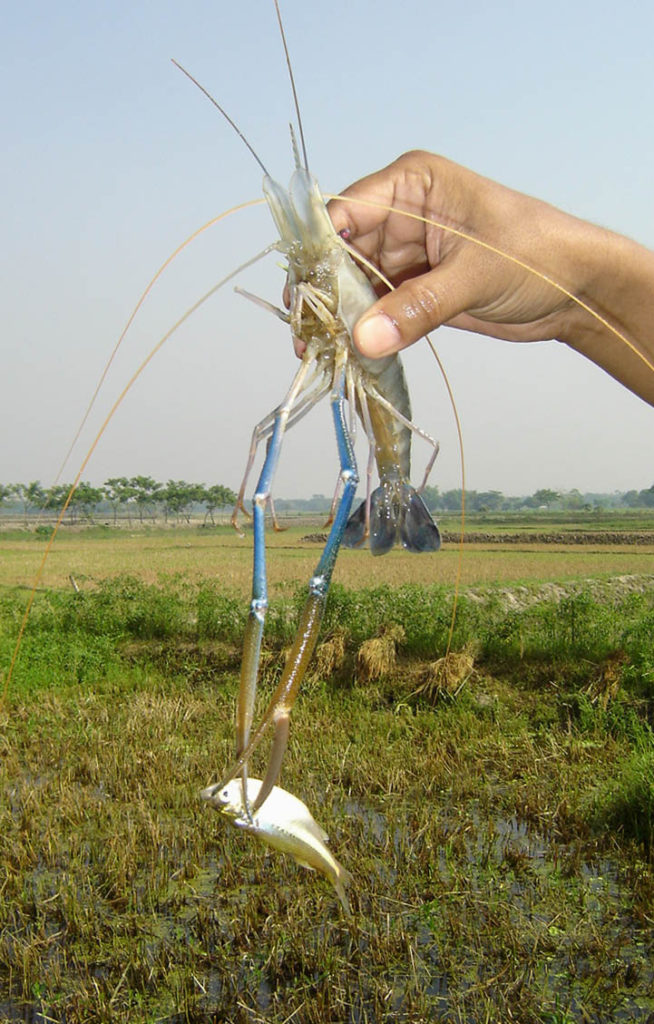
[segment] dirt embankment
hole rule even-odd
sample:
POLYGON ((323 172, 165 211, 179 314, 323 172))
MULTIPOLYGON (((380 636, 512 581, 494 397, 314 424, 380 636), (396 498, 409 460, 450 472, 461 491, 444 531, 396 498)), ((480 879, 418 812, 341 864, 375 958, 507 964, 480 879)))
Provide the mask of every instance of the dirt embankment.
POLYGON ((551 581, 537 584, 513 585, 502 587, 474 587, 466 588, 465 597, 476 603, 483 603, 489 600, 500 600, 506 610, 519 610, 544 601, 553 601, 557 603, 583 593, 600 603, 610 604, 622 601, 631 594, 651 592, 654 588, 654 574, 626 574, 606 579, 589 578, 564 582, 555 582, 551 581))
MULTIPOLYGON (((654 545, 654 531, 629 532, 615 531, 576 531, 497 533, 476 531, 465 534, 465 544, 536 544, 569 545, 654 545)), ((460 536, 457 532, 442 531, 442 541, 449 543, 458 543, 460 536)))
MULTIPOLYGON (((535 532, 529 531, 510 533, 498 533, 479 531, 465 532, 464 540, 465 544, 504 544, 508 545, 529 544, 570 545, 622 545, 626 546, 645 545, 654 546, 654 531, 627 532, 623 531, 577 531, 535 532)), ((327 533, 314 533, 301 537, 303 542, 324 544, 327 540, 327 533)), ((458 544, 460 540, 460 533, 452 531, 441 531, 443 543, 458 544)))

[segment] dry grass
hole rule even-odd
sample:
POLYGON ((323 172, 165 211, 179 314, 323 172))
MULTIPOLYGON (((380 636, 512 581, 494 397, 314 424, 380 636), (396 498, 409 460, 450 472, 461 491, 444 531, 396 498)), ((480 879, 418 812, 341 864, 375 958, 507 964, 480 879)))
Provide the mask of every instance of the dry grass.
MULTIPOLYGON (((62 534, 53 547, 42 585, 68 588, 71 573, 82 587, 94 581, 130 572, 146 582, 155 582, 161 575, 182 573, 192 579, 215 578, 225 587, 245 596, 251 587, 252 533, 240 538, 233 530, 225 528, 215 532, 190 530, 110 531, 101 539, 81 532, 62 534)), ((654 546, 587 546, 525 545, 518 546, 473 545, 464 552, 462 582, 468 584, 539 580, 562 580, 601 575, 654 572, 654 546)), ((342 550, 333 578, 349 587, 454 582, 458 554, 456 545, 446 546, 435 556, 413 557, 398 549, 376 560, 366 551, 342 550)), ((283 592, 309 578, 315 567, 321 547, 302 541, 307 527, 294 527, 283 533, 269 535, 269 573, 272 594, 283 592)), ((45 543, 28 534, 23 538, 2 538, 3 557, 0 563, 0 586, 28 585, 34 578, 45 543)))
POLYGON ((425 666, 420 677, 420 683, 414 693, 432 704, 444 697, 453 698, 457 697, 474 672, 474 659, 471 653, 450 651, 444 656, 425 666))
POLYGON ((319 678, 328 679, 340 672, 345 663, 347 651, 347 634, 342 630, 338 630, 316 647, 315 658, 310 670, 312 674, 319 678))
POLYGON ((364 684, 377 681, 392 674, 396 665, 398 648, 405 639, 405 632, 402 626, 395 624, 390 624, 383 627, 379 635, 364 642, 360 647, 356 656, 356 674, 357 682, 364 684))

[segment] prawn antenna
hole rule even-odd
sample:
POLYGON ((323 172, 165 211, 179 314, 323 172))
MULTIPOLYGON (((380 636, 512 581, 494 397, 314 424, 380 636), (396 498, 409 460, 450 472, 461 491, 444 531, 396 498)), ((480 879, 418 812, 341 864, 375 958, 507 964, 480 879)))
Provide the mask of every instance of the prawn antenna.
POLYGON ((210 101, 214 105, 244 143, 263 171, 266 177, 270 177, 269 172, 253 147, 238 126, 225 110, 201 83, 175 59, 171 58, 172 62, 210 101))
POLYGON ((304 164, 305 169, 309 174, 309 167, 302 120, 293 72, 282 19, 278 0, 274 0, 275 8, 281 36, 292 92, 297 119, 304 164))

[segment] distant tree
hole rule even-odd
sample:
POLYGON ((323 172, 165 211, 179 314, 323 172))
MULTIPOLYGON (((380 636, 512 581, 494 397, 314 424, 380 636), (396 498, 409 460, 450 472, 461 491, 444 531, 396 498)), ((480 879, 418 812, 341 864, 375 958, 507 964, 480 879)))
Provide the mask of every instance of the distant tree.
POLYGON ((588 492, 584 494, 584 501, 593 505, 594 506, 600 506, 603 508, 613 508, 617 507, 622 503, 617 500, 615 492, 611 493, 603 492, 588 492))
POLYGON ((639 492, 633 489, 622 494, 621 499, 622 504, 630 508, 634 508, 640 506, 640 497, 639 492))
POLYGON ((4 485, 0 484, 0 505, 2 505, 6 500, 10 498, 14 495, 14 491, 12 485, 4 485))
POLYGON ((80 482, 76 488, 70 502, 71 514, 74 519, 80 515, 91 521, 98 504, 103 501, 105 497, 105 493, 103 488, 95 487, 87 482, 80 482))
POLYGON ((306 501, 305 505, 306 511, 324 512, 328 512, 331 505, 331 499, 322 494, 313 494, 311 498, 306 501))
POLYGON ((504 496, 503 510, 510 511, 522 510, 525 506, 525 498, 522 496, 504 496))
POLYGON ((654 507, 654 485, 648 489, 640 491, 639 496, 641 504, 647 507, 654 507))
POLYGON ((584 498, 577 488, 561 495, 561 504, 564 509, 573 511, 583 509, 584 503, 584 498))
POLYGON ((203 499, 204 485, 192 484, 182 480, 169 480, 157 493, 158 499, 162 501, 167 519, 169 514, 174 514, 178 519, 184 517, 188 523, 190 520, 190 511, 193 504, 203 499))
POLYGON ((46 497, 46 505, 47 509, 53 512, 60 513, 64 506, 73 484, 59 484, 53 486, 48 489, 46 497))
POLYGON ((543 506, 548 507, 548 508, 560 498, 560 494, 553 490, 546 488, 536 490, 530 500, 531 506, 537 508, 543 506))
POLYGON ((157 482, 152 478, 148 476, 135 476, 129 479, 130 486, 134 489, 134 500, 139 512, 139 518, 141 522, 148 511, 153 518, 156 504, 159 499, 163 485, 157 482))
MULTIPOLYGON (((459 511, 461 507, 461 489, 453 489, 443 493, 441 497, 441 507, 446 510, 451 511, 459 511)), ((475 492, 466 492, 466 503, 470 505, 470 501, 475 492)))
POLYGON ((504 501, 504 496, 501 491, 492 490, 494 491, 476 492, 475 509, 478 511, 496 511, 502 508, 504 501))
POLYGON ((429 511, 434 511, 441 507, 441 498, 438 486, 426 485, 422 492, 422 497, 429 511))
POLYGON ((46 493, 39 481, 33 481, 28 484, 19 483, 11 485, 12 491, 21 502, 25 525, 27 525, 27 521, 28 513, 34 509, 42 509, 46 503, 46 493))
POLYGON ((131 523, 131 506, 133 505, 137 491, 126 477, 119 477, 117 478, 110 478, 104 482, 104 493, 112 508, 113 512, 114 526, 116 523, 118 510, 123 507, 127 512, 129 522, 131 523))
POLYGON ((216 509, 229 506, 234 507, 238 496, 229 488, 222 485, 215 484, 208 487, 203 487, 203 491, 201 499, 204 502, 206 510, 205 515, 205 524, 208 517, 214 523, 213 513, 216 509))

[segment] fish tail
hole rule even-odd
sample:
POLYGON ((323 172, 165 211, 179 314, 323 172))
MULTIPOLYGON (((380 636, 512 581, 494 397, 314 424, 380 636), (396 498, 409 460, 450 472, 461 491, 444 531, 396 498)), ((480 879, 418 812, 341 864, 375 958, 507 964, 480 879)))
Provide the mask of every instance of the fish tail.
POLYGON ((346 886, 350 885, 352 881, 352 875, 338 863, 338 869, 333 878, 333 883, 337 894, 347 916, 352 916, 349 901, 346 892, 346 886))
MULTIPOLYGON (((373 555, 386 554, 398 540, 406 550, 419 553, 439 550, 441 542, 440 533, 420 495, 408 482, 397 481, 384 481, 372 492, 370 507, 370 547, 373 555)), ((355 511, 348 521, 342 542, 345 547, 356 547, 361 545, 365 536, 365 500, 355 511)))

